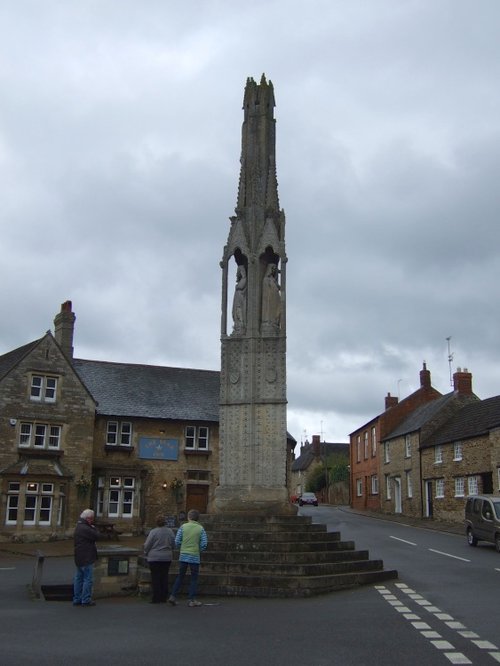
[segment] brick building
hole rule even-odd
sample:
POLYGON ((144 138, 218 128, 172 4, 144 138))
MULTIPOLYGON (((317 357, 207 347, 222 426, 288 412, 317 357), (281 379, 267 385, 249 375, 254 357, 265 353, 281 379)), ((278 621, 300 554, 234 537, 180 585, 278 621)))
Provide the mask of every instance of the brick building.
POLYGON ((350 434, 351 497, 351 507, 360 509, 381 510, 380 485, 380 468, 381 464, 379 443, 416 408, 443 395, 431 386, 431 375, 424 362, 420 375, 420 387, 413 393, 401 401, 396 397, 388 394, 385 399, 385 411, 380 414, 364 425, 350 434))

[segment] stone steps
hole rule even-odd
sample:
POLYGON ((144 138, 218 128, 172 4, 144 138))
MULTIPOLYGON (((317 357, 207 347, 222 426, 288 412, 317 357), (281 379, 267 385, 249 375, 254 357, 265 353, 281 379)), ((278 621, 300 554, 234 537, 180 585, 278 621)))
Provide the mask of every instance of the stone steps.
MULTIPOLYGON (((310 516, 288 516, 270 517, 255 515, 224 515, 204 516, 199 519, 208 533, 209 543, 207 550, 203 553, 198 586, 200 596, 291 597, 305 597, 397 578, 397 571, 385 571, 381 560, 370 560, 368 550, 356 551, 354 541, 342 541, 340 532, 328 532, 325 525, 313 524, 310 516)), ((141 571, 140 588, 147 589, 150 571, 144 567, 141 571)), ((173 562, 170 570, 172 578, 178 570, 178 562, 173 562)))

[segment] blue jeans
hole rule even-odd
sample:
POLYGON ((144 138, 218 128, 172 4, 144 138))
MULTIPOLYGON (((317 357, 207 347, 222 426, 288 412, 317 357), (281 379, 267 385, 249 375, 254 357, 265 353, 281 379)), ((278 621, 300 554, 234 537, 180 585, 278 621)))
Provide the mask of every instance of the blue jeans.
POLYGON ((73 583, 73 604, 77 605, 82 604, 89 604, 92 600, 93 576, 93 564, 86 565, 77 567, 73 583))
POLYGON ((190 600, 194 600, 196 596, 198 576, 199 572, 200 564, 190 563, 179 561, 179 571, 174 584, 171 596, 176 597, 182 586, 185 575, 189 565, 190 571, 190 582, 188 594, 190 600))

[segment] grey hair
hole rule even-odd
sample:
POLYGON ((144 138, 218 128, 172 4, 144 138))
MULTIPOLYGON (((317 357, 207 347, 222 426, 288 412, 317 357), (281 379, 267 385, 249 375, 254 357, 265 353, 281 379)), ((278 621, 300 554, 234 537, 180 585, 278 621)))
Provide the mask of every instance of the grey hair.
POLYGON ((93 518, 94 516, 95 515, 93 510, 91 509, 86 509, 80 514, 80 518, 82 519, 93 518))

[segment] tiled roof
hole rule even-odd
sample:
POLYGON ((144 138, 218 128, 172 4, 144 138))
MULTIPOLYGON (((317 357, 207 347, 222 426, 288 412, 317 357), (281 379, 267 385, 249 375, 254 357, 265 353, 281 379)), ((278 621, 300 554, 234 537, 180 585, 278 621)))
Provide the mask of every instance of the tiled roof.
POLYGON ((0 379, 2 378, 13 368, 35 347, 39 344, 40 340, 36 340, 0 356, 0 379))
POLYGON ((387 436, 382 439, 382 441, 393 439, 402 435, 417 431, 438 413, 444 407, 457 397, 455 393, 451 392, 441 397, 426 403, 418 407, 400 424, 391 432, 387 436))
MULTIPOLYGON (((315 459, 313 444, 311 443, 302 447, 301 453, 297 459, 292 463, 291 472, 303 471, 307 470, 315 459)), ((320 442, 320 459, 334 454, 339 454, 349 457, 349 443, 334 443, 320 442)))
POLYGON ((97 402, 97 414, 120 417, 136 417, 181 420, 219 421, 220 372, 216 371, 189 369, 74 359, 74 368, 97 402))
POLYGON ((426 448, 440 444, 448 443, 486 434, 491 429, 500 426, 500 396, 495 396, 490 398, 471 403, 465 406, 451 418, 440 428, 433 433, 421 443, 421 448, 426 448))

